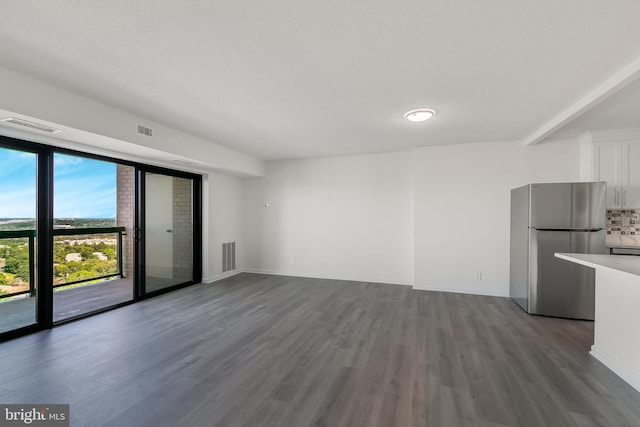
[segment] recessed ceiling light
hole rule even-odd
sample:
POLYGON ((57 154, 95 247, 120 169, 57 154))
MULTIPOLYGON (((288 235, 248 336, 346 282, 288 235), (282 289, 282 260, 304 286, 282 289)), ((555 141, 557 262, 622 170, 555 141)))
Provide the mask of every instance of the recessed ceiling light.
POLYGON ((425 121, 431 118, 436 114, 435 110, 429 109, 415 109, 405 113, 404 117, 408 120, 414 122, 420 122, 425 121))

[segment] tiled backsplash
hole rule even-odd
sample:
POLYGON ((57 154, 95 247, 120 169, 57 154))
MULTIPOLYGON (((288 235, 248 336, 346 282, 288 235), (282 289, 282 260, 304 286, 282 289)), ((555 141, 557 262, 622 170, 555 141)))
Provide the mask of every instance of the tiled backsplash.
POLYGON ((607 246, 614 247, 620 246, 627 247, 640 246, 640 209, 607 209, 607 229, 606 242, 607 246))

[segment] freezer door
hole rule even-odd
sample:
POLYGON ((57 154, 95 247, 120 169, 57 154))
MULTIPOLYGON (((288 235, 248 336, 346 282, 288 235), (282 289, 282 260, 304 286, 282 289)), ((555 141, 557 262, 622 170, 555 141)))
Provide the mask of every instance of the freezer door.
POLYGON ((584 183, 565 183, 531 184, 531 216, 530 225, 535 228, 542 229, 590 229, 605 228, 606 222, 606 182, 586 182, 584 183))
POLYGON ((572 183, 572 205, 571 228, 578 229, 606 229, 606 182, 586 182, 584 183, 572 183))
POLYGON ((605 231, 591 232, 565 231, 543 231, 531 229, 530 234, 531 243, 529 313, 558 317, 593 320, 594 316, 595 290, 595 269, 564 261, 555 257, 555 252, 582 253, 604 253, 606 248, 604 243, 605 231))

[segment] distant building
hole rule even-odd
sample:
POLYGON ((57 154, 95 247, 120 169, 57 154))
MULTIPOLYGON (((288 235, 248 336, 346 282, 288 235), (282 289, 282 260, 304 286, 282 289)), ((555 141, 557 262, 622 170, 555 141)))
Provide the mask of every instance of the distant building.
POLYGON ((109 260, 108 259, 108 258, 104 253, 100 252, 93 252, 93 255, 100 260, 105 261, 109 260))
POLYGON ((70 253, 65 256, 65 260, 68 262, 73 261, 82 261, 82 257, 80 253, 70 253))
POLYGON ((68 246, 85 245, 92 245, 94 246, 100 244, 105 244, 115 246, 117 243, 117 239, 99 238, 95 238, 91 239, 78 239, 70 240, 72 239, 62 241, 64 245, 68 246))

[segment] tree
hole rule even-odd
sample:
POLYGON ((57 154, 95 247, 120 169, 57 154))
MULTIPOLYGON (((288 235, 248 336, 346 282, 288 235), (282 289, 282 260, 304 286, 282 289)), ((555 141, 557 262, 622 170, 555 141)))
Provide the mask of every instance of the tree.
POLYGON ((68 266, 65 264, 58 264, 54 266, 54 275, 55 277, 64 278, 68 275, 70 270, 68 266))
POLYGON ((64 263, 65 261, 65 257, 67 253, 66 248, 63 244, 62 242, 55 242, 54 249, 54 263, 64 263))
POLYGON ((8 250, 6 252, 6 259, 4 271, 8 273, 14 274, 18 277, 26 281, 29 281, 29 252, 28 245, 21 242, 20 244, 13 246, 8 250))
POLYGON ((15 274, 20 264, 20 260, 16 258, 11 257, 6 259, 4 270, 5 272, 15 274))
POLYGON ((72 273, 83 270, 84 266, 84 262, 74 261, 70 261, 65 264, 67 266, 69 273, 72 273))
POLYGON ((14 274, 19 277, 26 281, 30 280, 29 279, 29 263, 28 256, 22 256, 18 257, 12 257, 7 259, 4 270, 5 272, 14 274))
POLYGON ((104 255, 108 257, 108 259, 116 259, 116 249, 115 247, 111 245, 109 246, 105 245, 105 246, 101 251, 104 255))
POLYGON ((94 258, 93 252, 93 248, 89 246, 85 245, 84 245, 80 247, 79 251, 81 255, 83 260, 87 260, 93 258, 94 258))
POLYGON ((68 282, 73 282, 90 279, 96 277, 96 274, 93 272, 85 270, 82 270, 69 274, 67 281, 68 282))
POLYGON ((28 261, 25 263, 21 263, 15 274, 17 278, 18 277, 22 279, 27 282, 30 282, 30 275, 28 261))

